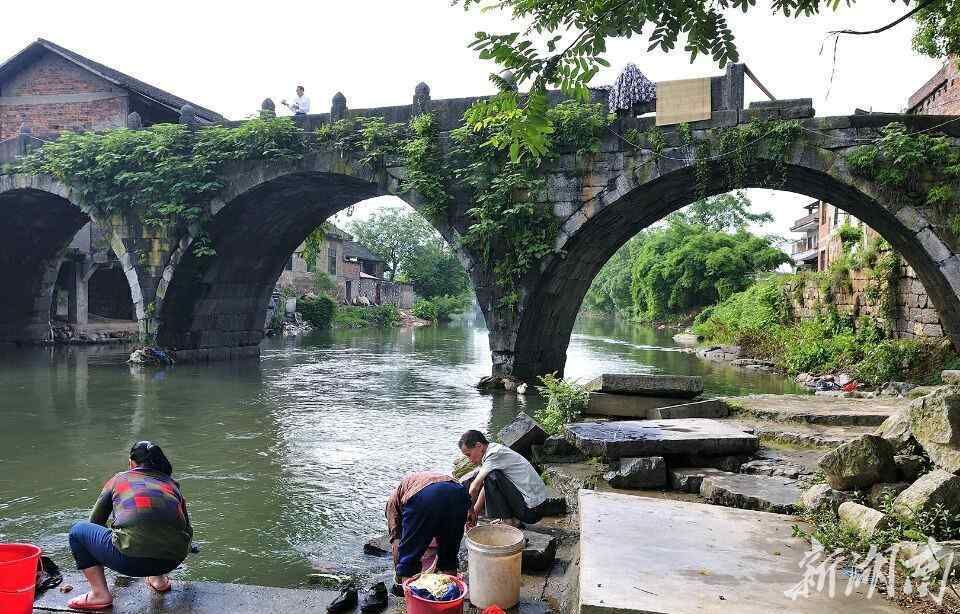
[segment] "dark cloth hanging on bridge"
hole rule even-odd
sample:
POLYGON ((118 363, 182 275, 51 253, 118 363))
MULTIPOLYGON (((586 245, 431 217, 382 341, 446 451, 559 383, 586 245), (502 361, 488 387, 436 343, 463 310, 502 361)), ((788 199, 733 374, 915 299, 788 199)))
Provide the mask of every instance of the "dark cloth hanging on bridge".
POLYGON ((608 104, 610 112, 628 112, 638 105, 650 103, 656 100, 656 85, 652 82, 632 63, 628 63, 617 78, 610 90, 608 98, 608 104))

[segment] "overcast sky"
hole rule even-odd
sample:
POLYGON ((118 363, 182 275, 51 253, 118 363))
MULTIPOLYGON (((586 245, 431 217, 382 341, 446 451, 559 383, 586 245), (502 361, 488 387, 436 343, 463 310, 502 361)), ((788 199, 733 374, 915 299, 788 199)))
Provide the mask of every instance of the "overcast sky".
MULTIPOLYGON (((487 77, 494 67, 466 47, 476 30, 511 31, 515 28, 505 15, 451 6, 449 0, 367 0, 272 3, 236 1, 171 2, 150 6, 103 0, 83 2, 50 1, 5 3, 0 56, 6 59, 40 36, 237 120, 255 113, 264 97, 292 97, 295 84, 304 83, 316 113, 327 111, 334 92, 343 91, 351 108, 410 104, 416 82, 428 82, 433 99, 492 93, 487 77)), ((881 35, 840 38, 832 89, 827 90, 833 65, 832 43, 819 52, 827 31, 844 28, 873 29, 904 13, 904 4, 877 0, 861 0, 860 4, 823 17, 796 20, 770 16, 766 7, 745 16, 736 11, 729 16, 743 60, 777 98, 813 97, 818 115, 849 114, 857 107, 881 111, 902 111, 908 97, 938 69, 941 63, 915 55, 909 47, 914 25, 909 21, 881 35)), ((670 54, 647 53, 645 37, 612 42, 608 56, 612 66, 595 79, 595 84, 611 83, 625 62, 633 61, 652 80, 666 80, 722 73, 706 58, 691 65, 682 47, 670 54)), ((765 230, 786 235, 791 221, 800 216, 805 197, 755 190, 750 193, 757 209, 771 210, 778 220, 765 230)), ((764 99, 760 91, 748 85, 747 101, 764 99)))

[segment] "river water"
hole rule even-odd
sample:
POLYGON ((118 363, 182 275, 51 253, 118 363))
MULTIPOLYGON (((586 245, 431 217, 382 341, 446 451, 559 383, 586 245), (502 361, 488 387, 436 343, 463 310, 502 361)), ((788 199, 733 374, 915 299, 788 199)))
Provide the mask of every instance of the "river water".
MULTIPOLYGON (((261 360, 226 364, 182 365, 162 371, 127 367, 127 352, 119 348, 89 347, 21 349, 0 354, 0 541, 27 541, 40 545, 62 565, 72 566, 66 536, 71 523, 85 518, 104 481, 125 466, 131 442, 149 438, 161 444, 172 461, 188 504, 201 552, 191 556, 177 573, 180 577, 287 587, 304 585, 312 568, 330 566, 364 574, 383 570, 386 562, 361 554, 364 539, 384 531, 383 506, 390 491, 405 472, 430 468, 448 471, 457 454, 456 443, 463 430, 477 428, 495 433, 521 409, 533 413, 537 403, 504 393, 480 394, 473 385, 491 369, 486 331, 467 322, 435 328, 347 331, 264 341, 261 360)), ((677 349, 669 333, 621 323, 588 320, 579 322, 569 349, 567 377, 586 379, 602 372, 648 372, 703 375, 707 394, 796 393, 797 387, 785 378, 706 363, 677 349)))

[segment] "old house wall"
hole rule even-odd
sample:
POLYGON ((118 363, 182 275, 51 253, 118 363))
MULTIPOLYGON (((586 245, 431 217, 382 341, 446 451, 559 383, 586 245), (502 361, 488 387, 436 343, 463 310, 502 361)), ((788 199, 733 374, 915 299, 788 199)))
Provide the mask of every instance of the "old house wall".
POLYGON ((951 57, 944 64, 920 89, 911 96, 908 102, 910 113, 936 115, 960 115, 960 73, 957 66, 957 58, 951 57))
POLYGON ((0 85, 0 141, 18 135, 22 123, 29 126, 34 135, 42 137, 69 131, 99 130, 124 126, 129 108, 129 96, 125 91, 94 75, 55 54, 48 52, 0 85))
MULTIPOLYGON (((897 285, 895 314, 891 322, 891 335, 896 338, 939 338, 944 336, 938 313, 934 308, 923 286, 910 266, 901 264, 897 285)), ((840 314, 853 316, 855 320, 862 316, 867 316, 882 324, 887 316, 869 289, 874 283, 868 270, 850 270, 852 292, 847 289, 833 292, 829 302, 840 314)), ((794 313, 802 319, 814 319, 828 305, 815 280, 806 280, 802 295, 802 300, 798 300, 798 292, 788 287, 788 295, 792 297, 794 313)))

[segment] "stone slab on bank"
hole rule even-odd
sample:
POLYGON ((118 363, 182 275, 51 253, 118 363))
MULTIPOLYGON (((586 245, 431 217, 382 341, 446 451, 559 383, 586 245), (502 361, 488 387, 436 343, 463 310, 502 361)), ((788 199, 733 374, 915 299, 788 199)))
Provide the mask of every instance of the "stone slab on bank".
MULTIPOLYGON (((107 576, 114 600, 113 607, 103 611, 115 614, 260 614, 266 612, 300 613, 323 612, 338 594, 337 590, 289 589, 210 582, 173 580, 171 591, 161 595, 149 588, 143 579, 118 576, 107 576)), ((79 572, 64 573, 63 584, 75 587, 68 593, 61 593, 58 588, 48 590, 34 602, 34 613, 47 612, 77 612, 67 607, 67 601, 89 591, 88 584, 79 572)), ((396 599, 390 596, 391 605, 396 604, 396 599)))
POLYGON ((810 395, 752 395, 728 400, 738 409, 740 414, 756 419, 781 422, 792 422, 830 426, 852 426, 871 427, 878 426, 890 416, 909 404, 909 399, 887 398, 861 399, 829 397, 810 395))
POLYGON ((861 614, 892 614, 902 611, 877 593, 866 599, 867 586, 859 586, 851 596, 844 595, 846 581, 838 577, 838 593, 831 599, 828 594, 811 591, 810 597, 792 600, 784 594, 803 579, 803 568, 799 565, 809 545, 792 535, 793 517, 700 504, 610 493, 580 492, 581 524, 579 602, 580 614, 688 614, 694 612, 709 614, 769 614, 774 611, 795 614, 835 614, 854 612, 861 614))
POLYGON ((754 453, 759 447, 759 439, 754 435, 746 433, 726 423, 711 419, 693 418, 678 419, 600 422, 585 422, 570 424, 565 427, 567 439, 588 456, 600 456, 606 458, 691 455, 712 456, 754 453))
POLYGON ((795 512, 800 501, 802 492, 796 481, 788 478, 740 473, 713 472, 703 477, 700 488, 700 493, 708 502, 732 508, 789 514, 795 512))
POLYGON ((595 416, 605 416, 638 419, 708 418, 721 418, 729 415, 729 410, 723 400, 717 399, 696 400, 687 402, 674 398, 591 392, 584 414, 595 416))
POLYGON ((703 392, 703 379, 697 376, 630 374, 603 374, 586 384, 585 388, 591 392, 599 392, 615 394, 678 398, 694 398, 703 392))

